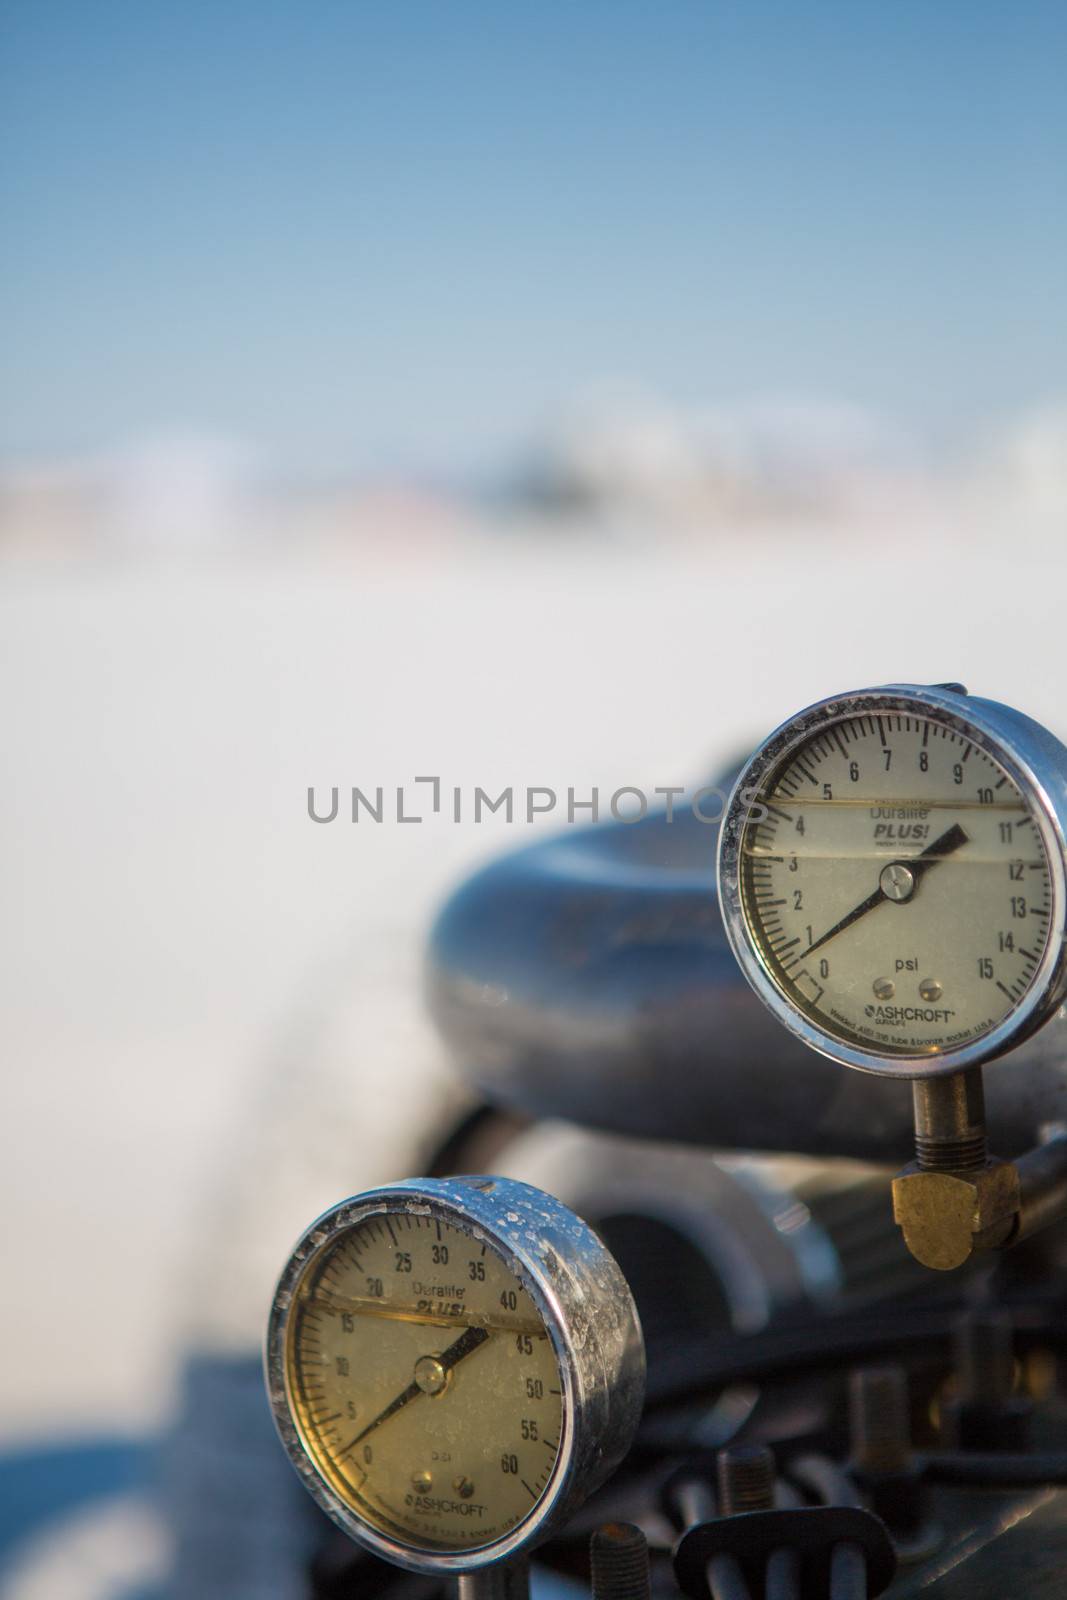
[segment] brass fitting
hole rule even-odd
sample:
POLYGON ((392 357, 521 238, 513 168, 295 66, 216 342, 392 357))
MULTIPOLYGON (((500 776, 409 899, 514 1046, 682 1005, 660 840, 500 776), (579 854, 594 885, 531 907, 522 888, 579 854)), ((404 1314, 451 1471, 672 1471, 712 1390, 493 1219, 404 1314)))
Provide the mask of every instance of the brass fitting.
POLYGON ((1021 1202, 1019 1173, 1015 1165, 987 1155, 983 1084, 980 1067, 943 1077, 916 1081, 913 1086, 916 1160, 893 1180, 894 1215, 911 1253, 923 1264, 936 1270, 951 1270, 965 1263, 975 1250, 1002 1247, 1016 1231, 1021 1202))
POLYGON ((997 1248, 1007 1243, 1015 1230, 1020 1204, 1019 1174, 1013 1163, 986 1157, 981 1167, 957 1172, 925 1169, 917 1162, 910 1164, 892 1182, 894 1215, 912 1255, 929 1268, 946 1271, 963 1265, 976 1250, 997 1248))
POLYGON ((1067 1214, 1067 1131, 1057 1125, 1050 1126, 1044 1142, 1012 1163, 988 1156, 981 1068, 972 1068, 952 1075, 913 1082, 916 1158, 892 1183, 894 1217, 914 1258, 934 1270, 951 1270, 965 1263, 975 1251, 1008 1247, 1067 1214))

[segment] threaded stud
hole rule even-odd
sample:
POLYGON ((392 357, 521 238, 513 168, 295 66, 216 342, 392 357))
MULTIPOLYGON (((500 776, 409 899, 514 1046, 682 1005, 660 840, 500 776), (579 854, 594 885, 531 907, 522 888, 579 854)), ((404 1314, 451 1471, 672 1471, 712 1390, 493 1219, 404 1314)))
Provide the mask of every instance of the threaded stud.
POLYGON ((944 1077, 916 1080, 913 1087, 916 1160, 919 1167, 929 1171, 966 1171, 983 1167, 987 1156, 983 1082, 980 1068, 972 1068, 944 1077))
POLYGON ((764 1446, 738 1446, 721 1450, 717 1456, 717 1480, 720 1516, 773 1508, 776 1473, 773 1453, 764 1446))
POLYGON ((590 1542, 592 1593, 593 1600, 650 1600, 650 1573, 647 1540, 641 1529, 633 1523, 613 1522, 604 1525, 593 1533, 590 1542))
POLYGON ((910 1463, 912 1454, 909 1401, 906 1372, 899 1365, 887 1365, 855 1369, 850 1375, 849 1396, 849 1417, 853 1464, 866 1474, 883 1474, 905 1471, 910 1463))
POLYGON ((966 1135, 944 1139, 917 1134, 915 1142, 917 1163, 923 1170, 960 1172, 974 1170, 983 1166, 987 1156, 987 1135, 983 1130, 966 1135))
POLYGON ((999 1402, 1011 1397, 1015 1383, 1014 1332, 1012 1320, 1006 1312, 992 1308, 971 1314, 958 1325, 955 1331, 955 1352, 961 1399, 970 1402, 999 1402))

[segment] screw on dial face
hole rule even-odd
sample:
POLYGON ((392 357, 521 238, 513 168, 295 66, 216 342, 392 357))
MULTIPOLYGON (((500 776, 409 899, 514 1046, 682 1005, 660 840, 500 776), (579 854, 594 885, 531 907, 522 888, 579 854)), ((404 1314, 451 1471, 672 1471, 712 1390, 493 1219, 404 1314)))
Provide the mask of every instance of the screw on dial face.
POLYGON ((886 711, 828 721, 790 751, 764 781, 740 839, 739 887, 746 932, 767 975, 785 1000, 825 1034, 853 1048, 886 1056, 923 1057, 967 1046, 1000 1025, 1026 996, 1048 944, 1052 903, 1051 869, 1040 829, 1023 793, 994 757, 950 723, 931 715, 886 711))
POLYGON ((561 1374, 552 1341, 533 1298, 512 1267, 479 1232, 441 1217, 400 1210, 369 1215, 340 1234, 310 1262, 299 1284, 286 1336, 285 1365, 290 1408, 308 1455, 332 1490, 358 1517, 387 1536, 426 1550, 461 1553, 499 1540, 526 1519, 548 1488, 562 1445, 564 1414, 561 1374))

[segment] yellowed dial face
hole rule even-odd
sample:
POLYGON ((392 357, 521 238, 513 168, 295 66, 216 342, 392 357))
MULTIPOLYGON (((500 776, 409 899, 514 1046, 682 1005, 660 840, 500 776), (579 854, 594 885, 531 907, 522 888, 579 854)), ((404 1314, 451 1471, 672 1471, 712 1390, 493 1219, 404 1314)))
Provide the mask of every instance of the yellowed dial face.
POLYGON ((562 1448, 564 1421, 563 1382, 552 1342, 529 1291, 492 1244, 456 1219, 398 1210, 373 1214, 342 1233, 310 1260, 298 1285, 287 1332, 285 1364, 290 1409, 306 1450, 321 1476, 352 1512, 380 1533, 420 1550, 462 1553, 495 1542, 526 1519, 548 1489, 562 1448))
POLYGON ((894 713, 855 716, 821 728, 786 758, 762 788, 741 840, 741 893, 746 927, 765 970, 786 999, 830 1037, 878 1054, 915 1056, 967 1045, 1000 1024, 1025 997, 1044 955, 1050 929, 1051 873, 1039 826, 1019 788, 999 763, 961 732, 933 718, 894 713))

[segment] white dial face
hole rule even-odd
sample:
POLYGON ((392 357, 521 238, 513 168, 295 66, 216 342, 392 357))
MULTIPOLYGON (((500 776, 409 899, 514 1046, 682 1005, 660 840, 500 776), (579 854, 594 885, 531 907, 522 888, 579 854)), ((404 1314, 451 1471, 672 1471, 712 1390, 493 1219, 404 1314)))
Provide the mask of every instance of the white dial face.
POLYGON ((462 1551, 502 1539, 527 1518, 549 1486, 562 1446, 564 1415, 562 1374, 544 1321, 524 1282, 484 1236, 455 1222, 402 1210, 372 1215, 343 1233, 312 1260, 300 1283, 288 1332, 286 1359, 289 1405, 309 1457, 343 1503, 373 1528, 422 1551, 462 1551))
POLYGON ((1046 949, 1052 908, 1051 872, 1039 827, 1023 795, 999 764, 963 734, 935 718, 886 711, 826 724, 791 753, 763 785, 741 839, 741 891, 746 927, 763 966, 784 997, 824 1034, 861 1050, 888 1056, 931 1056, 972 1043, 1001 1023, 1026 995, 1046 949))

